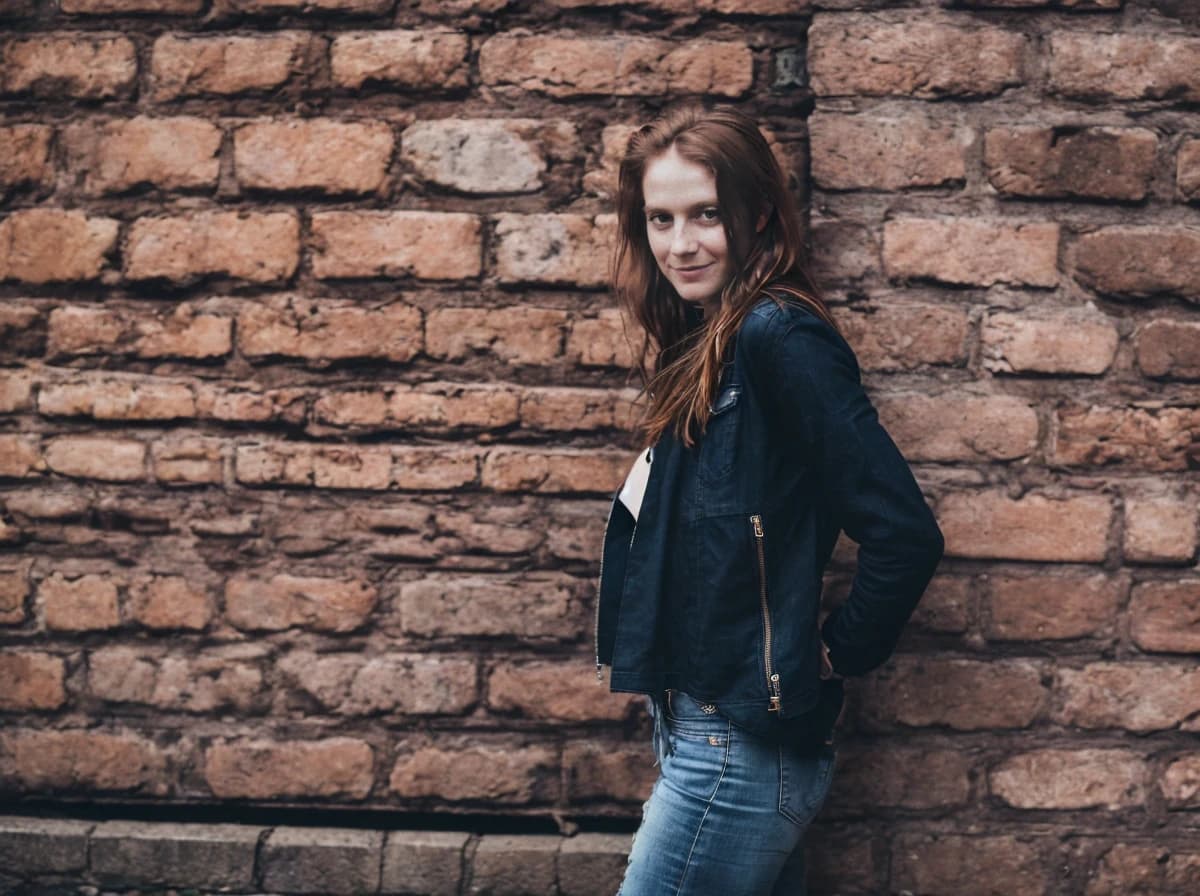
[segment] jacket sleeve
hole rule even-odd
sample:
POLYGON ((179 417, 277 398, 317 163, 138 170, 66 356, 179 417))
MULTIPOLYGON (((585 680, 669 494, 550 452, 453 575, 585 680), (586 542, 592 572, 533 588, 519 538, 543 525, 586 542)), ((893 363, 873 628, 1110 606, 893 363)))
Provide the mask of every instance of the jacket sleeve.
POLYGON ((814 466, 814 476, 838 525, 858 544, 856 572, 847 599, 827 616, 820 629, 835 673, 860 676, 883 664, 891 655, 905 626, 933 575, 944 551, 944 537, 904 457, 879 421, 877 413, 862 387, 859 367, 852 349, 828 323, 806 312, 778 321, 777 334, 766 341, 765 370, 760 371, 768 408, 778 416, 775 430, 794 442, 814 466))

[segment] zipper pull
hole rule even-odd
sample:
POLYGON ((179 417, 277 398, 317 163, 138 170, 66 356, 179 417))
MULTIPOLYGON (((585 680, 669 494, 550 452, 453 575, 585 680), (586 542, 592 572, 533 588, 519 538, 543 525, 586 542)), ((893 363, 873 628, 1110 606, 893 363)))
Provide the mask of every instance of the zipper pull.
POLYGON ((598 683, 603 683, 602 667, 601 663, 597 662, 596 665, 596 679, 598 683))
POLYGON ((781 710, 781 697, 777 695, 770 696, 770 701, 769 712, 777 712, 781 710))
POLYGON ((755 537, 762 538, 764 534, 762 525, 761 516, 757 514, 751 516, 751 520, 754 528, 754 533, 755 537))

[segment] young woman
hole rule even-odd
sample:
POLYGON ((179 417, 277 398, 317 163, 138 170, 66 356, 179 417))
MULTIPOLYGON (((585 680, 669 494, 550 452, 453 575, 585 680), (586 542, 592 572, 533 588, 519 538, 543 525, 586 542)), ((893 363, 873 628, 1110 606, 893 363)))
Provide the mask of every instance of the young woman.
POLYGON ((649 399, 638 433, 644 448, 625 486, 614 497, 604 535, 596 619, 596 665, 611 665, 610 688, 650 696, 660 774, 644 809, 619 896, 804 894, 802 834, 822 806, 831 784, 836 757, 835 728, 843 703, 842 676, 862 675, 886 662, 943 553, 943 536, 909 469, 861 387, 859 368, 806 267, 796 206, 778 164, 755 122, 732 107, 692 104, 674 108, 632 134, 620 167, 614 285, 623 309, 645 332, 639 365, 649 399), (857 570, 847 599, 820 622, 822 574, 841 530, 859 544, 857 570))

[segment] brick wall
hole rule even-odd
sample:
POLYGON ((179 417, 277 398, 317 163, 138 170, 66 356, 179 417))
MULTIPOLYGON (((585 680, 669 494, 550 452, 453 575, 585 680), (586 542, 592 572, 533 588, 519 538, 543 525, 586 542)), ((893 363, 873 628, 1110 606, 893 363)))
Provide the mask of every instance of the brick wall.
MULTIPOLYGON (((849 687, 837 782, 809 844, 817 893, 1186 893, 1199 888, 1200 575, 1196 572, 1200 452, 1200 12, 1184 0, 768 0, 640 3, 387 0, 0 0, 0 603, 0 792, 14 812, 32 798, 112 806, 327 807, 635 821, 654 774, 642 704, 599 688, 591 671, 591 616, 606 498, 628 468, 629 350, 605 286, 616 156, 628 128, 672 97, 699 95, 735 102, 763 122, 805 202, 819 267, 885 422, 910 460, 947 534, 947 557, 891 664, 849 687)), ((854 545, 841 543, 827 585, 831 605, 846 592, 854 545)), ((480 891, 568 892, 556 877, 480 891)), ((566 846, 529 842, 560 864, 566 846)), ((484 838, 455 846, 467 862, 484 838)))

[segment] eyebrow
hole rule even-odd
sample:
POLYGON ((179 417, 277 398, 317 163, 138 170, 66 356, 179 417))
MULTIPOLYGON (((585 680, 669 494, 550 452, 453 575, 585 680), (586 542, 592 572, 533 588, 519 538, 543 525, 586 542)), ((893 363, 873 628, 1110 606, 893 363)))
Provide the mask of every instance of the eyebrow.
MULTIPOLYGON (((699 208, 719 205, 717 200, 705 200, 694 203, 688 207, 688 212, 699 208)), ((657 206, 651 206, 647 204, 643 203, 643 211, 648 213, 650 212, 667 211, 657 206)))

